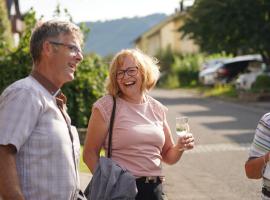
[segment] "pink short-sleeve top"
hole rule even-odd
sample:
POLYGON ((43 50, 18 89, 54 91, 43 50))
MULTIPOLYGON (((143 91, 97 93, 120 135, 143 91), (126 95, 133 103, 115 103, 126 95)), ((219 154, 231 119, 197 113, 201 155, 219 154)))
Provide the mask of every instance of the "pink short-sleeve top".
MULTIPOLYGON (((122 167, 128 169, 135 177, 148 176, 162 176, 161 167, 161 152, 165 142, 165 137, 163 129, 165 119, 166 121, 165 114, 167 108, 153 98, 147 95, 146 98, 146 102, 141 104, 134 104, 126 101, 118 96, 116 99, 116 106, 115 119, 113 128, 112 145, 112 159, 118 163, 122 167)), ((95 102, 92 108, 96 108, 99 110, 107 125, 109 127, 110 118, 112 110, 113 104, 112 96, 106 95, 95 102)), ((108 137, 107 135, 104 145, 105 150, 107 150, 108 144, 108 137)))

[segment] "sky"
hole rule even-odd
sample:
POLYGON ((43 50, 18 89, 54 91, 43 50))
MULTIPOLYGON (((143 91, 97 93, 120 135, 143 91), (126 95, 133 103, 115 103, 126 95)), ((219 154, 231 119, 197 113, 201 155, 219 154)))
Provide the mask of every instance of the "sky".
MULTIPOLYGON (((102 21, 122 18, 123 17, 127 17, 144 16, 155 13, 164 13, 168 15, 173 14, 176 8, 179 8, 179 0, 20 0, 20 8, 22 13, 28 10, 33 7, 36 12, 38 18, 43 15, 45 19, 51 19, 57 4, 59 3, 62 9, 66 8, 71 15, 74 22, 96 21, 100 20, 102 21)), ((188 5, 193 0, 185 0, 188 5)))

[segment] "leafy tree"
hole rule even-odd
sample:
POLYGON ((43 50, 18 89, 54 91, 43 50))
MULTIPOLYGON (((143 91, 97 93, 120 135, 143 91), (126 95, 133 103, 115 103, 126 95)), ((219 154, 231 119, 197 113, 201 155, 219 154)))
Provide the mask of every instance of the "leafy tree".
MULTIPOLYGON (((54 11, 53 16, 53 17, 60 18, 62 18, 60 17, 67 19, 65 20, 70 20, 68 21, 75 23, 73 22, 73 18, 72 16, 69 12, 67 8, 62 8, 61 10, 61 5, 58 3, 54 11)), ((86 23, 82 23, 78 24, 78 25, 83 33, 84 35, 84 43, 89 35, 90 30, 86 25, 86 23)))
POLYGON ((185 24, 179 31, 183 31, 185 36, 187 35, 194 40, 201 48, 203 52, 213 53, 225 51, 227 53, 231 53, 235 55, 239 54, 260 53, 268 64, 270 64, 270 0, 244 0, 246 1, 238 0, 196 0, 193 6, 186 15, 185 24))
POLYGON ((6 5, 4 0, 1 0, 0 3, 0 57, 4 56, 7 52, 8 53, 7 49, 10 49, 12 46, 12 36, 10 23, 8 17, 6 5))
MULTIPOLYGON (((31 58, 29 52, 29 43, 31 32, 32 29, 36 21, 35 18, 35 12, 31 9, 24 17, 25 30, 24 31, 21 38, 20 39, 18 47, 16 48, 11 52, 6 53, 5 57, 0 58, 0 93, 4 90, 6 86, 19 79, 27 76, 31 70, 31 64, 32 66, 31 58)), ((5 51, 5 47, 0 47, 0 52, 5 51)))
POLYGON ((171 48, 167 48, 164 50, 160 49, 156 55, 155 56, 159 61, 160 71, 163 73, 167 73, 172 71, 172 69, 171 69, 173 64, 175 60, 174 57, 181 54, 176 53, 171 50, 171 48))
MULTIPOLYGON (((58 3, 56 6, 55 11, 54 9, 53 17, 57 17, 57 18, 62 16, 63 14, 62 15, 61 5, 58 3)), ((67 8, 65 8, 63 9, 64 15, 64 17, 68 19, 67 20, 71 21, 72 23, 73 21, 73 19, 67 8)))
POLYGON ((196 86, 198 83, 197 78, 198 80, 198 75, 199 67, 202 62, 203 58, 203 55, 199 54, 187 54, 175 53, 170 50, 171 49, 161 50, 156 56, 160 62, 159 64, 161 68, 161 75, 160 77, 157 85, 158 87, 167 88, 189 87, 196 86))
POLYGON ((75 78, 71 83, 65 84, 62 89, 64 93, 68 99, 68 112, 70 115, 73 123, 78 127, 87 127, 88 120, 90 116, 92 105, 95 101, 105 93, 105 80, 108 74, 108 70, 106 65, 100 57, 96 55, 90 55, 85 57, 83 61, 79 66, 77 72, 76 70, 75 78))

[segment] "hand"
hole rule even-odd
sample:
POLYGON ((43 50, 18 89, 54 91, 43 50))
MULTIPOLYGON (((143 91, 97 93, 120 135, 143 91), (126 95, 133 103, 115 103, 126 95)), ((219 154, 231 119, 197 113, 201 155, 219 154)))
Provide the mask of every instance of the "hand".
POLYGON ((177 147, 180 151, 192 149, 194 148, 194 138, 192 134, 193 133, 188 133, 182 137, 179 137, 177 143, 177 147))

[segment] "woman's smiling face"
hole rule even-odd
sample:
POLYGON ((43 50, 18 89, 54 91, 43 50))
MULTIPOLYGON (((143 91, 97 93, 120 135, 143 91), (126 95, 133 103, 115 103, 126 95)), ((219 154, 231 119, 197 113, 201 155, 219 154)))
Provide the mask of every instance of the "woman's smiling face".
POLYGON ((120 66, 119 65, 116 72, 117 84, 121 91, 122 97, 126 98, 130 98, 132 99, 137 98, 142 95, 141 89, 142 83, 142 76, 140 70, 136 64, 135 60, 134 59, 131 55, 127 55, 122 58, 120 66))

